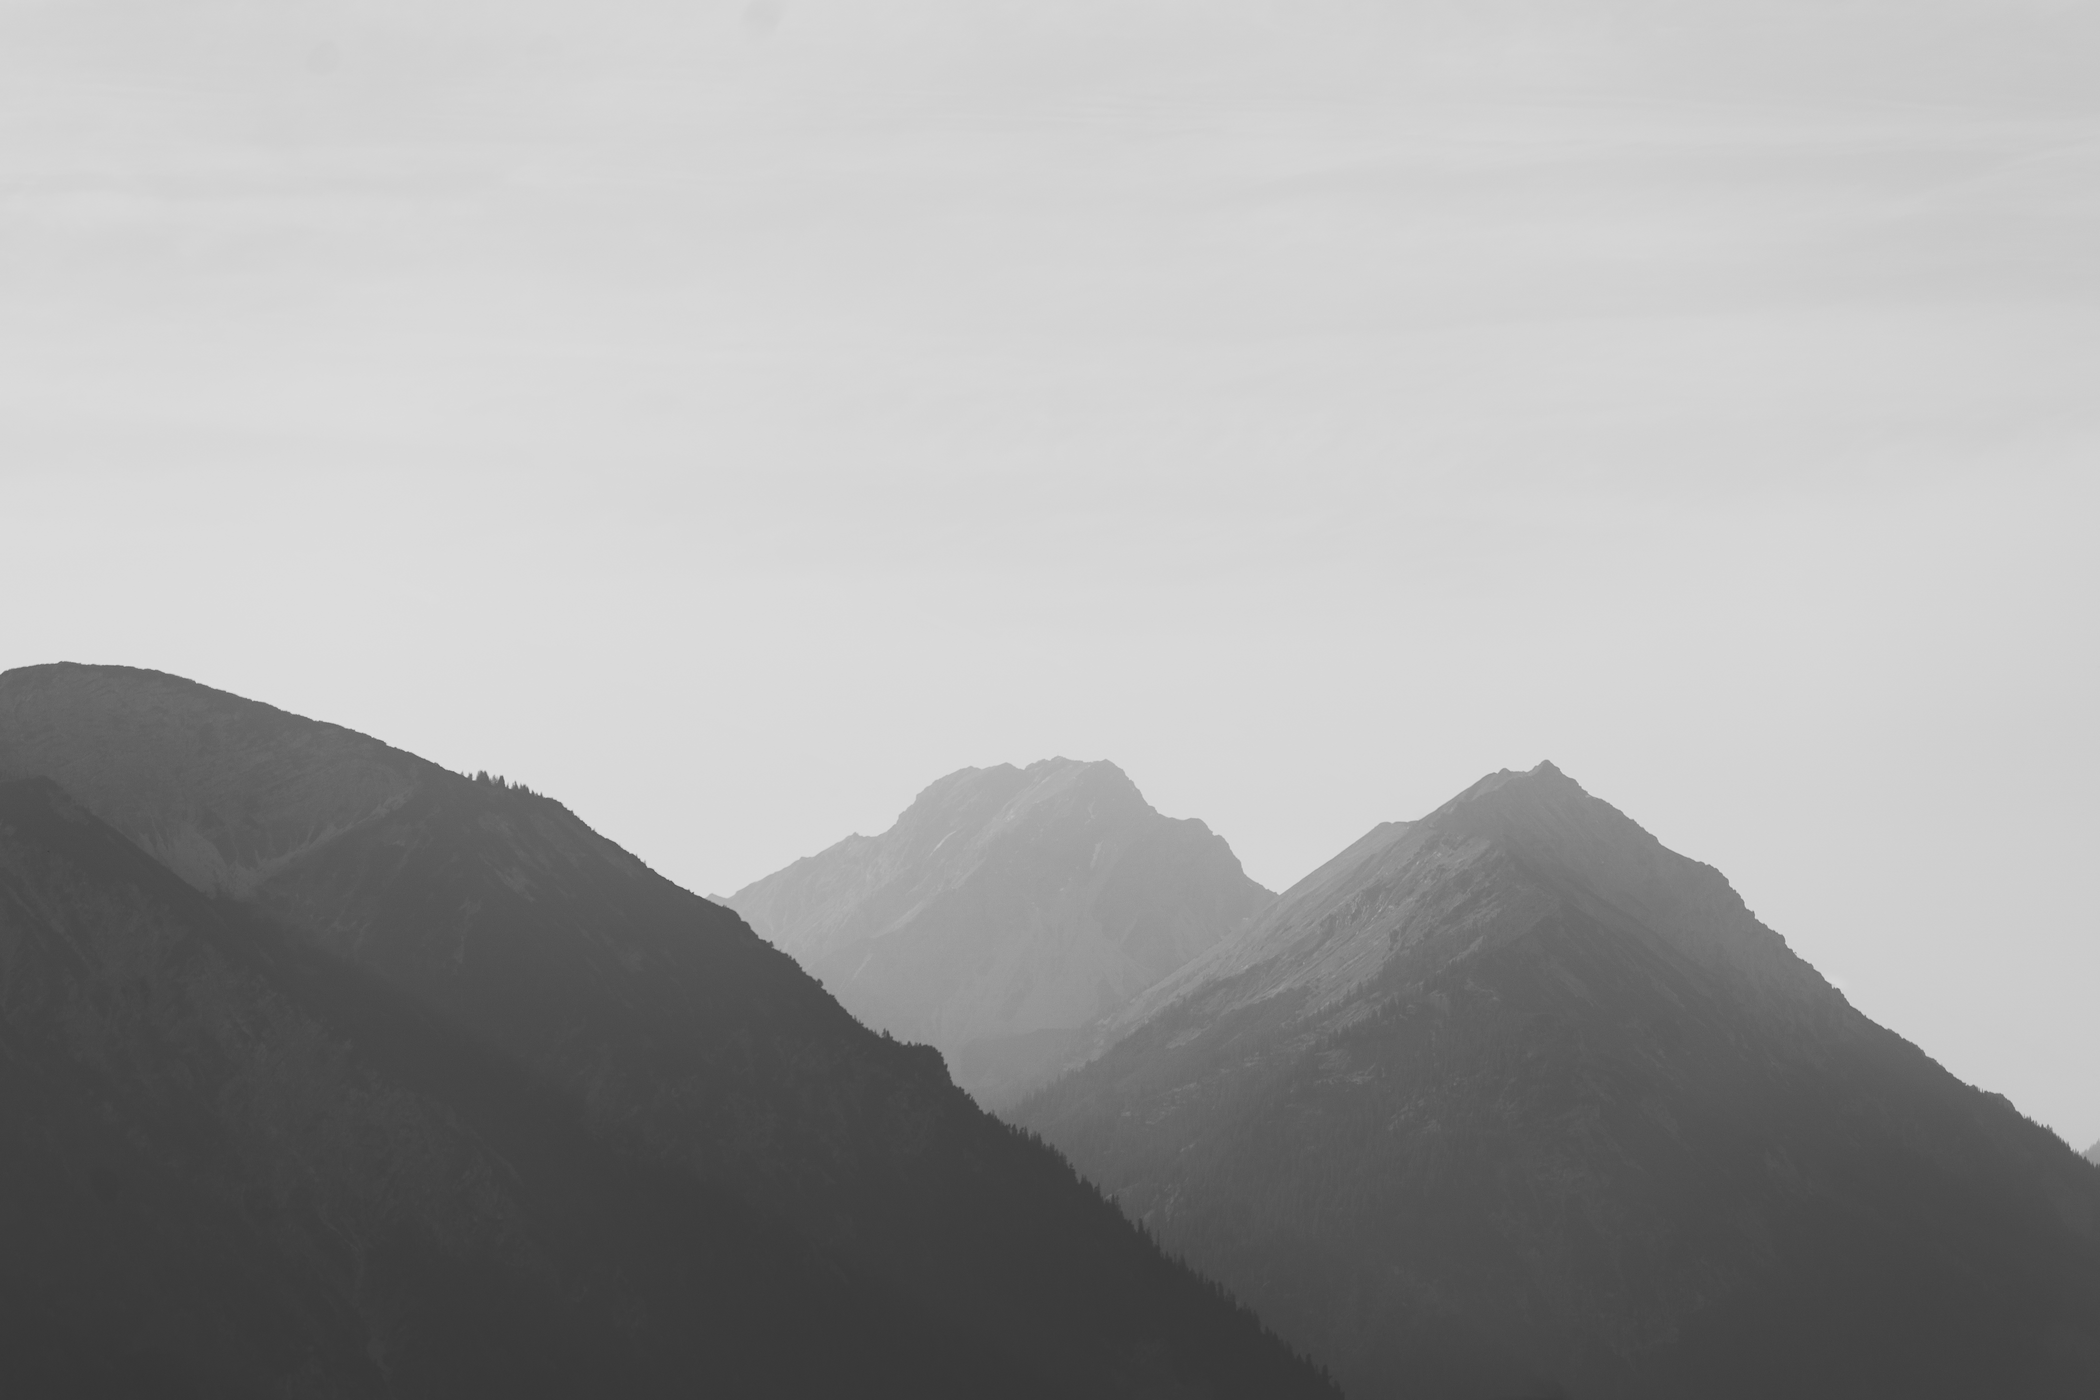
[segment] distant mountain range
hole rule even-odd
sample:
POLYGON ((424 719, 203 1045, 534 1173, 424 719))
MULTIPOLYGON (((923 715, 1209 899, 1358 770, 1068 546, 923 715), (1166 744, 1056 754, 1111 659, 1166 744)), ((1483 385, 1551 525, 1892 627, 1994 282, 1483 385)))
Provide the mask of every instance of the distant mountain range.
POLYGON ((1550 765, 1489 776, 1421 821, 1383 824, 1297 884, 1248 926, 1128 1003, 1103 1035, 1110 1048, 1010 1113, 1060 1147, 1173 1250, 1215 1275, 1338 1375, 1351 1397, 1541 1394, 1606 1397, 2100 1396, 2100 1174, 2002 1098, 1961 1084, 1913 1046, 1868 1020, 1753 916, 1719 872, 1675 853, 1550 765))
POLYGON ((1164 818, 1113 763, 1050 759, 1026 767, 963 768, 931 784, 881 836, 853 836, 741 889, 726 901, 760 933, 795 958, 868 1025, 941 1049, 959 1084, 993 1107, 1037 1086, 1085 1043, 1089 1028, 1223 938, 1274 898, 1246 875, 1227 844, 1200 821, 1164 818))
POLYGON ((2084 1154, 2087 1160, 2100 1166, 2100 1141, 2097 1141, 2087 1149, 2084 1154))
POLYGON ((764 1395, 1329 1396, 1333 1388, 1214 1287, 1172 1262, 1049 1149, 986 1115, 952 1085, 936 1052, 870 1031, 732 913, 673 886, 549 799, 486 777, 466 778, 357 734, 150 671, 59 665, 0 674, 0 1185, 0 1340, 10 1394, 394 1396, 764 1395))

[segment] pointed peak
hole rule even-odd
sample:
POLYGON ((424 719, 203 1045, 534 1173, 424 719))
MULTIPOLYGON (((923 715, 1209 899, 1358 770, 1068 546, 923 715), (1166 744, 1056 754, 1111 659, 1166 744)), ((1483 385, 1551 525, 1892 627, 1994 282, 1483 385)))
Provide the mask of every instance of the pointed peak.
POLYGON ((1524 793, 1541 799, 1556 797, 1594 800, 1581 784, 1549 760, 1542 760, 1528 771, 1512 774, 1508 786, 1513 793, 1524 793))
POLYGON ((1633 825, 1616 809, 1591 794, 1549 759, 1527 770, 1504 769, 1487 775, 1434 811, 1423 821, 1462 829, 1501 828, 1523 813, 1527 822, 1553 814, 1556 821, 1596 819, 1633 825))
POLYGON ((1530 769, 1521 771, 1505 770, 1508 782, 1517 785, 1527 785, 1541 788, 1556 787, 1581 791, 1581 785, 1550 760, 1542 760, 1530 769))
POLYGON ((1719 870, 1669 849, 1620 809, 1592 794, 1548 761, 1520 774, 1506 770, 1483 779, 1426 818, 1424 824, 1460 841, 1486 840, 1511 855, 1532 875, 1564 893, 1594 901, 1642 924, 1658 939, 1707 963, 1729 966, 1796 1002, 1829 995, 1828 984, 1788 949, 1783 939, 1759 923, 1719 870))
POLYGON ((1589 796, 1585 789, 1550 760, 1543 760, 1528 770, 1502 769, 1484 776, 1425 817, 1425 822, 1457 814, 1496 794, 1501 794, 1500 802, 1546 799, 1550 797, 1589 796))

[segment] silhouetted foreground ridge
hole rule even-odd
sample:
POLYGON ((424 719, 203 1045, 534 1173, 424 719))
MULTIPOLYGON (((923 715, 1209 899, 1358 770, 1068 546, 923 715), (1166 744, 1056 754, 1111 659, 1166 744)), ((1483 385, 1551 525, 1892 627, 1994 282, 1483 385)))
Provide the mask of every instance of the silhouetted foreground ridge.
POLYGON ((2100 1173, 2002 1099, 1960 1083, 1906 1041, 1867 1020, 1749 912, 1718 871, 1678 855, 1551 766, 1492 775, 1420 822, 1383 824, 1283 895, 1256 923, 1132 1002, 1108 1051, 1017 1109, 1015 1119, 1039 1130, 1160 1234, 1332 1369, 1353 1397, 1559 1393, 1584 1397, 2100 1397, 2100 1173))
POLYGON ((0 674, 0 1233, 0 1342, 12 1394, 524 1396, 724 1395, 1327 1396, 1333 1390, 1213 1287, 1167 1259, 1051 1151, 981 1112, 947 1080, 937 1053, 870 1033, 730 912, 674 887, 543 796, 454 774, 359 735, 153 672, 57 664, 0 674))

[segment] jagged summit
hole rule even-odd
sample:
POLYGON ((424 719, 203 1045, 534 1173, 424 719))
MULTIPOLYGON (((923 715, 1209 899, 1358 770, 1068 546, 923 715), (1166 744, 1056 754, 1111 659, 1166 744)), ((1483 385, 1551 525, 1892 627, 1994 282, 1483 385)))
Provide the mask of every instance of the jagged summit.
POLYGON ((1561 787, 1572 786, 1579 792, 1584 790, 1558 766, 1550 760, 1542 760, 1530 769, 1499 769, 1480 778, 1445 803, 1438 811, 1464 804, 1486 793, 1509 789, 1538 794, 1561 787))
POLYGON ((889 830, 875 837, 856 835, 738 891, 729 901, 758 930, 801 962, 868 1024, 942 1048, 960 1082, 987 1102, 1001 1101, 1046 1074, 1083 1040, 1083 1030, 1226 934, 1271 897, 1245 875, 1229 846, 1200 821, 1161 816, 1114 763, 1053 758, 1029 764, 960 769, 925 787, 889 830))
POLYGON ((1718 870, 1670 851, 1636 823, 1547 761, 1528 771, 1502 770, 1478 781, 1418 821, 1382 823, 1290 888, 1249 924, 1134 998, 1098 1032, 1093 1048, 1099 1049, 1199 988, 1208 1000, 1244 1007, 1281 994, 1321 1005, 1352 996, 1424 940, 1475 939, 1484 948, 1527 935, 1536 908, 1565 899, 1597 916, 1626 937, 1712 967, 1753 994, 1804 1015, 1839 995, 1752 914, 1718 870), (1458 890, 1499 890, 1463 900, 1458 890), (1465 918, 1446 917, 1462 904, 1465 918))
POLYGON ((1131 1002, 1088 1062, 1013 1109, 1170 1244, 1230 1284, 1358 1394, 1712 1396, 2019 1393, 2067 1397, 2100 1393, 2100 1184, 2061 1142, 1866 1019, 1755 917, 1717 869, 1678 854, 1553 765, 1490 774, 1417 822, 1381 824, 1283 894, 1245 928, 1131 1002))
POLYGON ((1608 817, 1640 829, 1615 808, 1590 794, 1580 783, 1548 759, 1527 770, 1503 769, 1486 775, 1419 820, 1425 823, 1444 823, 1452 829, 1473 829, 1505 835, 1512 824, 1520 821, 1538 823, 1557 813, 1564 819, 1577 819, 1577 814, 1598 820, 1608 817))
POLYGON ((1822 978, 1791 952, 1780 935, 1759 923, 1724 876, 1711 866, 1674 852, 1616 807, 1596 797, 1549 761, 1527 772, 1490 775, 1427 817, 1421 825, 1455 839, 1483 841, 1522 865, 1529 876, 1558 895, 1596 905, 1626 917, 1639 934, 1757 985, 1767 995, 1799 1001, 1837 995, 1822 978))
MULTIPOLYGON (((1016 793, 1028 792, 1032 803, 1080 791, 1117 796, 1149 808, 1131 779, 1114 762, 1053 757, 1035 761, 1023 767, 1010 764, 960 768, 935 780, 919 791, 894 826, 930 826, 953 820, 968 820, 970 812, 1009 801, 1016 793)), ((842 839, 837 845, 876 839, 858 831, 842 839)))

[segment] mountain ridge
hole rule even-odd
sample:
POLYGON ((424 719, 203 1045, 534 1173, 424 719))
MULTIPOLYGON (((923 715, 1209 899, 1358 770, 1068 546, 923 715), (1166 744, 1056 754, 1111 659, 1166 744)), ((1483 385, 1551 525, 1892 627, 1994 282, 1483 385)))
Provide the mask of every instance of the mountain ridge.
POLYGON ((18 1382, 25 1371, 50 1393, 277 1394, 286 1374, 381 1395, 432 1385, 554 1396, 606 1384, 636 1395, 675 1390, 677 1375, 705 1370, 759 1394, 841 1381, 837 1361, 783 1353, 780 1322, 790 1302, 837 1328, 837 1353, 859 1367, 896 1368, 898 1342, 931 1347, 939 1334, 903 1309, 865 1313, 864 1291, 817 1264, 791 1230, 742 1204, 666 1182, 594 1139, 563 1102, 390 989, 286 938, 244 906, 202 895, 42 777, 0 783, 0 949, 4 949, 7 1114, 0 1233, 11 1245, 0 1283, 13 1305, 0 1325, 18 1382), (690 1316, 716 1315, 730 1330, 695 1356, 690 1316), (590 1279, 582 1296, 559 1287, 590 1279))
POLYGON ((1227 1282, 1361 1396, 1417 1383, 1482 1396, 1556 1385, 1571 1395, 1964 1394, 1995 1383, 2069 1397, 2100 1377, 2100 1190, 2059 1141, 1996 1097, 1959 1083, 1907 1042, 1868 1021, 1754 915, 1715 868, 1676 854, 1553 767, 1490 775, 1418 822, 1382 824, 1283 895, 1255 924, 1140 999, 1094 1059, 1012 1109, 1184 1255, 1227 1282))
MULTIPOLYGON (((674 886, 546 797, 459 775, 361 736, 159 673, 60 665, 0 673, 0 770, 44 776, 197 897, 253 923, 330 987, 373 984, 462 1049, 501 1064, 576 1123, 578 1150, 636 1164, 673 1200, 727 1200, 741 1218, 782 1221, 790 1257, 812 1260, 802 1292, 826 1303, 814 1341, 835 1329, 840 1357, 856 1354, 854 1316, 920 1318, 871 1362, 885 1382, 962 1395, 992 1385, 1048 1395, 1329 1393, 1322 1381, 1213 1288, 1168 1260, 1053 1153, 982 1113, 952 1084, 936 1052, 870 1032, 733 913, 674 886)), ((764 1343, 781 1332, 723 1317, 764 1343)), ((791 1378, 759 1389, 797 1393, 791 1378)))
POLYGON ((1007 1100, 1054 1069, 1099 1019, 1221 937, 1268 901, 1270 893, 1246 877, 1230 847, 1201 820, 1164 818, 1114 763, 1061 758, 958 770, 928 784, 889 828, 875 837, 855 834, 743 888, 726 900, 871 1025, 940 1047, 960 1083, 989 1105, 1007 1100))

